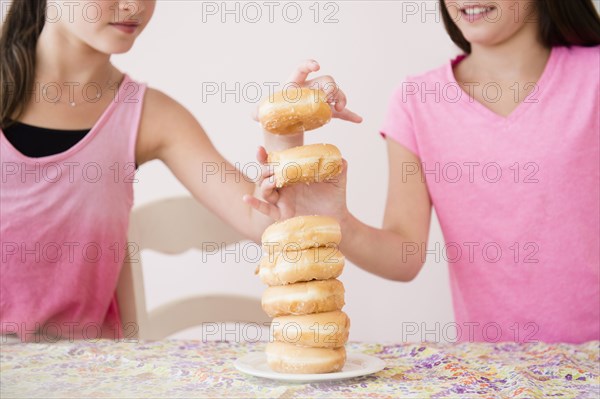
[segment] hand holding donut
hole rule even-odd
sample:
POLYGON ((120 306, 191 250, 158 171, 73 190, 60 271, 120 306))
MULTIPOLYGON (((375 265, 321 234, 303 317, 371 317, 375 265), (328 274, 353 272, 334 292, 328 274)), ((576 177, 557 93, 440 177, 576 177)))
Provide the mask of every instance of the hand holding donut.
MULTIPOLYGON (((347 103, 347 98, 345 94, 339 87, 333 77, 326 75, 317 77, 312 79, 308 79, 309 75, 320 70, 320 66, 318 62, 314 60, 306 60, 300 64, 288 79, 286 86, 288 89, 277 94, 270 99, 265 100, 275 104, 289 101, 301 101, 306 108, 306 103, 300 100, 300 92, 302 91, 306 99, 306 94, 313 90, 313 95, 323 95, 324 102, 330 105, 331 113, 330 117, 335 118, 355 123, 361 123, 363 118, 346 107, 347 103)), ((262 119, 259 111, 257 108, 253 116, 255 120, 259 121, 262 119)), ((322 107, 318 113, 320 112, 321 117, 327 118, 326 112, 322 107)), ((287 131, 288 134, 295 131, 287 131)), ((277 135, 282 133, 273 132, 277 135)), ((283 134, 287 132, 284 129, 283 134)))
POLYGON ((262 174, 259 181, 261 199, 248 195, 243 198, 244 201, 258 211, 274 220, 284 220, 299 215, 311 215, 315 214, 332 216, 342 223, 347 216, 348 212, 346 202, 346 190, 347 162, 342 159, 341 168, 341 173, 321 183, 287 185, 282 188, 277 188, 275 168, 267 163, 268 155, 263 147, 259 147, 257 154, 257 159, 262 165, 262 174))
POLYGON ((329 122, 332 116, 358 123, 363 119, 345 107, 347 102, 345 94, 337 88, 335 81, 329 76, 306 80, 310 73, 319 70, 320 66, 315 61, 309 60, 299 66, 289 80, 294 83, 289 89, 278 93, 264 100, 259 107, 257 116, 268 136, 278 136, 281 143, 277 146, 285 148, 281 151, 271 151, 268 155, 264 148, 260 147, 256 158, 263 166, 263 172, 259 183, 263 201, 250 196, 245 196, 244 201, 262 213, 276 220, 288 218, 297 215, 318 213, 333 216, 342 221, 346 214, 345 187, 345 174, 346 164, 337 148, 329 144, 318 144, 286 148, 295 138, 286 143, 285 136, 296 137, 303 132, 316 129, 329 122), (314 183, 310 190, 302 183, 314 183), (328 181, 327 186, 320 183, 328 181))

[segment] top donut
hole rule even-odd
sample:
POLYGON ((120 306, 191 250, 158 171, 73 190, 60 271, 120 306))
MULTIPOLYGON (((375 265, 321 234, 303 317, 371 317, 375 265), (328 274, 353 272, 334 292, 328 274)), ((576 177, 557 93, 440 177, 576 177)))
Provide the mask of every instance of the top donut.
POLYGON ((326 100, 326 95, 322 90, 309 88, 290 87, 285 90, 276 93, 262 102, 259 107, 258 114, 259 120, 265 130, 271 133, 281 135, 295 134, 316 129, 328 123, 332 117, 332 112, 331 107, 326 100))

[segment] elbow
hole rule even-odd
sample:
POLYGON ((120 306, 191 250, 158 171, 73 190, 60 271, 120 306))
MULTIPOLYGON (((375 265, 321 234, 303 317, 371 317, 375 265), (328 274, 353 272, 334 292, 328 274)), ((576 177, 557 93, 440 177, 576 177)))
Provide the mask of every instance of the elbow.
POLYGON ((402 260, 395 264, 391 279, 400 282, 412 282, 417 276, 425 263, 426 253, 426 248, 425 244, 418 245, 417 242, 426 243, 426 236, 420 240, 404 241, 402 245, 402 252, 399 254, 402 260))
POLYGON ((389 278, 390 280, 398 282, 403 282, 407 283, 412 281, 416 278, 420 271, 424 263, 425 262, 413 262, 409 263, 403 263, 398 266, 393 274, 389 278))

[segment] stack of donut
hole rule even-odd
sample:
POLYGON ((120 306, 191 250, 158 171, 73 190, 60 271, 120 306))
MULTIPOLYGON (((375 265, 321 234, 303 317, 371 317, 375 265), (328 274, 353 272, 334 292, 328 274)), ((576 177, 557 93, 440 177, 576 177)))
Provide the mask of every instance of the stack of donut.
POLYGON ((271 317, 275 317, 271 325, 272 342, 267 345, 267 362, 274 371, 286 373, 327 373, 341 370, 345 363, 346 355, 344 346, 348 337, 350 322, 348 316, 341 310, 344 305, 344 286, 337 278, 343 271, 345 258, 337 248, 341 240, 340 226, 334 218, 320 216, 301 216, 273 224, 265 230, 262 238, 265 255, 261 261, 258 274, 262 281, 269 286, 262 296, 262 308, 271 317))
MULTIPOLYGON (((269 367, 276 372, 300 374, 327 373, 342 370, 346 360, 345 344, 348 338, 350 323, 348 316, 342 311, 344 304, 344 286, 337 278, 343 271, 345 259, 338 249, 341 238, 340 224, 334 218, 323 216, 300 216, 273 224, 264 231, 262 241, 265 254, 257 271, 261 280, 270 287, 263 294, 262 305, 265 312, 274 319, 271 325, 272 342, 267 345, 266 353, 269 367)), ((321 90, 301 89, 299 97, 293 102, 283 93, 279 93, 259 107, 259 119, 266 130, 275 134, 294 134, 318 128, 331 120, 331 107, 325 102, 325 95, 321 90)), ((335 145, 319 144, 293 148, 284 151, 270 153, 268 159, 273 166, 276 186, 280 188, 291 184, 327 181, 342 172, 342 157, 335 145)))

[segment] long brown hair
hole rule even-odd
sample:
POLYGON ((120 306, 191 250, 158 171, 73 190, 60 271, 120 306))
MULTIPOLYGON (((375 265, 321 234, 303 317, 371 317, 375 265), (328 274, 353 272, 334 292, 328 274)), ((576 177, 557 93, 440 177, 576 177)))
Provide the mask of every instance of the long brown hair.
POLYGON ((36 45, 40 34, 45 23, 46 0, 13 0, 2 28, 0 39, 0 128, 5 128, 11 118, 18 119, 31 96, 31 90, 34 86, 36 58, 36 45))
MULTIPOLYGON (((600 44, 600 18, 591 0, 536 0, 539 35, 543 45, 549 48, 559 46, 595 46, 600 44)), ((471 45, 466 39, 452 18, 443 0, 439 0, 442 17, 447 31, 452 41, 468 55, 471 51, 471 45)))

